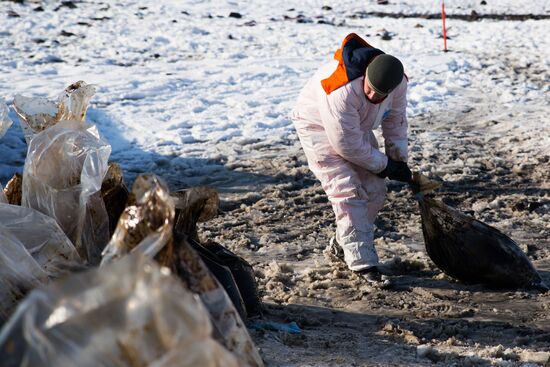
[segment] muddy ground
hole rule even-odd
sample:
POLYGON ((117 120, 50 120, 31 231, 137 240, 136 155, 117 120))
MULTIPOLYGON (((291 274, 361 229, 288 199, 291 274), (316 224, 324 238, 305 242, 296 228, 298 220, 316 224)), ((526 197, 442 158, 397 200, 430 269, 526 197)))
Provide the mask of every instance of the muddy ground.
MULTIPOLYGON (((256 174, 264 180, 263 184, 242 192, 222 194, 221 213, 217 218, 202 225, 202 236, 215 239, 249 260, 254 266, 266 310, 266 319, 282 322, 295 321, 302 329, 301 335, 262 330, 251 332, 268 366, 366 366, 383 365, 500 366, 544 365, 550 357, 550 295, 527 290, 489 289, 480 285, 461 284, 443 274, 428 257, 424 247, 418 204, 404 184, 389 181, 387 202, 378 217, 375 243, 386 272, 395 284, 389 289, 373 289, 326 251, 326 247, 335 230, 334 217, 329 203, 319 184, 311 174, 298 144, 290 140, 288 147, 266 148, 265 159, 242 160, 230 169, 256 174)), ((444 180, 437 194, 438 198, 511 236, 527 254, 546 282, 550 283, 550 151, 537 143, 541 132, 521 126, 521 122, 547 119, 544 108, 505 108, 464 94, 461 98, 477 102, 457 104, 470 107, 444 113, 416 117, 410 121, 411 166, 444 180)))
MULTIPOLYGON (((166 178, 174 189, 189 186, 225 183, 232 189, 221 190, 222 199, 219 217, 200 225, 200 236, 223 244, 248 260, 254 267, 265 308, 265 319, 286 323, 294 320, 302 330, 300 334, 250 329, 251 334, 268 366, 539 366, 550 365, 550 295, 529 290, 489 289, 480 285, 459 283, 443 274, 428 257, 424 247, 418 205, 405 184, 388 181, 388 198, 376 224, 375 243, 386 273, 392 278, 393 286, 388 289, 373 289, 325 250, 335 228, 334 217, 329 203, 317 180, 311 174, 296 138, 276 147, 259 144, 253 158, 240 158, 233 163, 217 162, 226 169, 209 177, 180 177, 180 173, 159 167, 156 173, 166 178)), ((453 98, 453 108, 410 118, 410 163, 413 168, 442 179, 443 185, 436 195, 443 201, 502 231, 517 242, 539 271, 546 283, 550 285, 550 147, 543 141, 550 136, 548 99, 529 106, 505 106, 489 92, 457 90, 453 98)), ((548 90, 547 56, 537 54, 533 65, 520 62, 521 54, 504 49, 496 56, 489 49, 480 71, 510 82, 512 87, 528 81, 542 90, 548 90)))

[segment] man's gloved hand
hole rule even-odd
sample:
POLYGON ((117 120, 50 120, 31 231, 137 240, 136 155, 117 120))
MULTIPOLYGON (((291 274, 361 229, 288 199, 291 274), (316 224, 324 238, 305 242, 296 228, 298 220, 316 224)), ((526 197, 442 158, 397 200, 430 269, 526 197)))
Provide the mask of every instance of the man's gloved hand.
POLYGON ((384 170, 377 174, 379 177, 384 178, 388 177, 390 179, 408 183, 412 181, 412 173, 408 166, 406 162, 395 161, 388 157, 388 162, 386 167, 384 170))

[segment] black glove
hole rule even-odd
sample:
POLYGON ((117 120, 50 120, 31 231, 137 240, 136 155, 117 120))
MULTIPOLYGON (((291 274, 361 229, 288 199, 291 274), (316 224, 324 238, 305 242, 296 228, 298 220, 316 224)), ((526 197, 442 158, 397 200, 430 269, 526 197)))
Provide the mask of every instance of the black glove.
POLYGON ((406 162, 395 161, 388 157, 388 162, 386 168, 376 175, 380 177, 384 178, 388 177, 389 179, 409 183, 412 179, 412 173, 408 166, 406 162))

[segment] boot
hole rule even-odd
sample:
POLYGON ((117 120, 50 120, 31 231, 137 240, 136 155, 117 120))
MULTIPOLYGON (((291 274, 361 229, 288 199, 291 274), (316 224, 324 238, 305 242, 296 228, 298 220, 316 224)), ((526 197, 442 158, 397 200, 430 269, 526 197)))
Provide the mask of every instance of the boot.
MULTIPOLYGON (((391 282, 389 278, 380 272, 377 266, 368 266, 354 272, 360 275, 366 282, 375 287, 379 288, 386 289, 391 287, 391 282)), ((339 243, 337 239, 337 234, 330 238, 328 249, 330 254, 336 258, 340 260, 345 261, 345 257, 343 247, 339 243)), ((374 256, 376 253, 374 250, 374 256)))
POLYGON ((385 275, 381 273, 377 266, 374 266, 358 272, 357 272, 366 282, 373 286, 377 288, 386 289, 391 288, 392 284, 391 280, 385 275))
POLYGON ((353 230, 349 235, 343 236, 337 236, 336 240, 340 245, 344 254, 344 260, 350 270, 358 272, 366 270, 379 264, 379 260, 373 243, 373 232, 366 232, 353 230))

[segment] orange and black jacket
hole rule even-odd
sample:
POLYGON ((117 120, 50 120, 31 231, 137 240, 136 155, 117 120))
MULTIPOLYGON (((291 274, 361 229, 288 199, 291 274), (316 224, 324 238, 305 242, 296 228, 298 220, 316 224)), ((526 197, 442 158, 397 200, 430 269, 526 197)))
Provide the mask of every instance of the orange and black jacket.
POLYGON ((368 64, 377 56, 385 52, 373 47, 355 33, 350 33, 343 41, 340 49, 335 52, 334 57, 339 63, 336 70, 328 78, 321 81, 322 86, 326 93, 328 94, 355 79, 364 75, 368 64))

